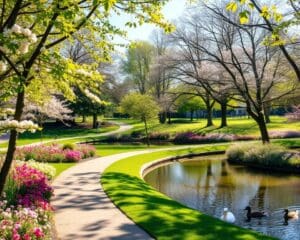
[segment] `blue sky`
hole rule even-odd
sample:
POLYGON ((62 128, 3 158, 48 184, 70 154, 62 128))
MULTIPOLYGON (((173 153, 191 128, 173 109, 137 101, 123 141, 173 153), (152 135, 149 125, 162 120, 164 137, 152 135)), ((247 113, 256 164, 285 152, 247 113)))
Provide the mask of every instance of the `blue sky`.
MULTIPOLYGON (((125 26, 125 23, 130 20, 131 20, 132 17, 128 15, 123 14, 119 16, 113 15, 111 19, 111 23, 114 23, 112 24, 119 27, 119 28, 127 30, 128 34, 128 40, 117 38, 114 40, 117 42, 123 43, 127 43, 128 41, 137 40, 149 40, 151 33, 154 29, 158 28, 153 25, 149 24, 145 24, 136 28, 130 28, 125 26)), ((165 5, 163 9, 163 13, 167 20, 171 21, 181 16, 186 6, 186 1, 184 0, 171 0, 170 2, 165 5)))

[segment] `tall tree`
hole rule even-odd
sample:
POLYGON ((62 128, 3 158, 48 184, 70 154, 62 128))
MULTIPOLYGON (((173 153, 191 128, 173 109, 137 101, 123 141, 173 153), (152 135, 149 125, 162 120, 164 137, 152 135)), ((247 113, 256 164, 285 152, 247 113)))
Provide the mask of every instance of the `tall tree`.
MULTIPOLYGON (((95 44, 100 46, 102 58, 107 59, 113 43, 109 40, 114 35, 122 32, 110 24, 110 12, 113 11, 120 14, 124 13, 133 14, 139 22, 152 22, 165 28, 170 31, 171 26, 163 20, 163 17, 160 11, 162 7, 167 1, 158 1, 154 0, 146 1, 99 0, 69 1, 38 1, 18 0, 10 1, 0 0, 0 47, 0 88, 5 90, 5 95, 16 93, 17 96, 14 119, 20 122, 22 115, 26 89, 32 85, 38 83, 37 76, 41 84, 45 78, 51 80, 53 86, 59 86, 64 92, 74 96, 69 86, 75 82, 79 83, 78 75, 86 75, 84 81, 81 80, 81 84, 84 89, 93 85, 86 80, 93 79, 92 70, 90 66, 76 65, 69 59, 63 58, 60 53, 61 43, 64 41, 73 37, 89 39, 95 44), (83 28, 87 29, 84 35, 77 31, 83 28)), ((16 145, 17 131, 12 128, 5 161, 1 169, 0 180, 0 193, 2 193, 4 186, 13 158, 16 145)))
POLYGON ((150 80, 150 66, 153 59, 154 51, 153 46, 149 43, 145 41, 137 41, 131 43, 127 51, 126 58, 123 64, 124 70, 128 75, 128 79, 132 81, 137 89, 141 94, 146 94, 150 87, 149 78, 150 80))

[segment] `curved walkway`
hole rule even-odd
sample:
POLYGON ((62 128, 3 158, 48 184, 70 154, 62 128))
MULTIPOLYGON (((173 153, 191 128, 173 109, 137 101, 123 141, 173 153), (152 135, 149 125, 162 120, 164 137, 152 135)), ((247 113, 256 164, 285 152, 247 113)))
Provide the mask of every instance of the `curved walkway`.
POLYGON ((117 208, 114 205, 105 193, 99 181, 102 174, 107 167, 113 163, 121 159, 141 154, 173 149, 181 149, 189 147, 193 148, 198 146, 194 145, 192 146, 181 146, 168 148, 158 149, 140 150, 112 155, 106 157, 102 157, 80 163, 63 172, 54 182, 55 196, 52 202, 55 209, 55 222, 58 239, 66 240, 75 239, 106 240, 145 240, 152 239, 145 231, 140 228, 117 208))

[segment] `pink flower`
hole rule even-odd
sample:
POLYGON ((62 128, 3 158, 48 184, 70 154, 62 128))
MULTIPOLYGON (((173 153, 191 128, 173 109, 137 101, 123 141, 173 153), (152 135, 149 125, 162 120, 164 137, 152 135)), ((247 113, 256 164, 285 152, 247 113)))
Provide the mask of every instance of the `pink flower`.
POLYGON ((34 234, 37 238, 41 238, 45 235, 44 234, 41 228, 37 227, 35 228, 34 229, 34 234))
POLYGON ((20 240, 21 238, 21 236, 17 233, 13 233, 12 238, 12 240, 20 240))
POLYGON ((30 235, 26 233, 25 235, 24 233, 23 239, 26 240, 31 240, 31 239, 30 235))

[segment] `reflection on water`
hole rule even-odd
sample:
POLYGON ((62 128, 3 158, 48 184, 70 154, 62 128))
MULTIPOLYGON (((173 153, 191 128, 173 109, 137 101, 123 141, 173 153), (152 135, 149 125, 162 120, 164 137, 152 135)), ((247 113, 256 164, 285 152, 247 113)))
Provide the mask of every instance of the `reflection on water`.
POLYGON ((235 224, 286 240, 300 240, 300 220, 291 220, 284 224, 283 209, 300 209, 300 176, 293 175, 273 174, 267 172, 257 171, 242 166, 230 165, 219 157, 215 157, 193 159, 193 161, 186 161, 179 163, 175 163, 158 168, 146 175, 145 181, 161 192, 186 205, 216 217, 220 217, 224 207, 228 207, 235 215, 237 220, 235 224), (248 205, 255 210, 265 211, 270 215, 260 220, 254 218, 249 222, 246 221, 246 213, 243 209, 248 205))

